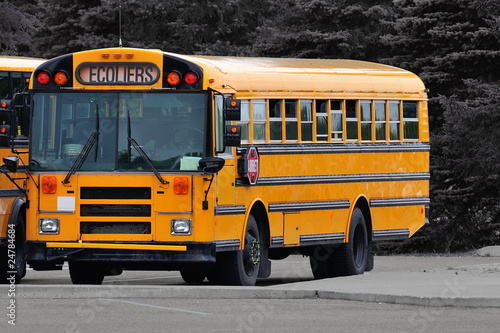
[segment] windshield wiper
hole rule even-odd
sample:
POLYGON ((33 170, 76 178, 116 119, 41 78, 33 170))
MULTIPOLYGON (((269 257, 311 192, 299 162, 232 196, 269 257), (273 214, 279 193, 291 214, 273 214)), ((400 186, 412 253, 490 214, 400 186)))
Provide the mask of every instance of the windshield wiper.
POLYGON ((68 173, 62 183, 65 184, 69 183, 70 178, 76 171, 80 169, 81 165, 82 165, 89 154, 91 150, 94 145, 96 146, 95 151, 95 158, 94 162, 98 161, 97 160, 98 152, 98 147, 97 142, 98 144, 100 130, 99 119, 99 109, 97 104, 96 107, 96 123, 94 131, 92 132, 90 136, 87 140, 81 152, 75 160, 72 165, 68 173))
POLYGON ((133 138, 129 137, 128 138, 129 143, 133 146, 153 172, 158 179, 162 184, 169 184, 169 182, 163 179, 157 169, 155 168, 150 159, 147 155, 142 148, 133 138))
POLYGON ((128 153, 129 159, 131 159, 131 155, 130 146, 133 146, 135 149, 146 163, 153 172, 159 181, 163 184, 169 184, 169 182, 163 179, 158 170, 155 168, 150 159, 139 144, 131 137, 130 114, 128 110, 127 111, 127 132, 129 145, 128 146, 128 153))
POLYGON ((65 184, 69 183, 70 178, 81 166, 90 152, 92 148, 95 145, 98 140, 99 136, 99 132, 96 130, 94 130, 84 146, 81 152, 75 160, 72 165, 72 166, 69 171, 62 183, 65 184))

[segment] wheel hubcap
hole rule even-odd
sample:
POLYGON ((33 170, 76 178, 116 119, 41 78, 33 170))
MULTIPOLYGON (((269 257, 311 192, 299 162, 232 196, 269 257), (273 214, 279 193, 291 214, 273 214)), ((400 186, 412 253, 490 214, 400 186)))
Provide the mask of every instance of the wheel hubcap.
POLYGON ((259 240, 249 233, 247 233, 246 238, 246 242, 244 252, 244 263, 245 271, 247 275, 251 275, 255 270, 255 266, 260 263, 260 244, 259 240))

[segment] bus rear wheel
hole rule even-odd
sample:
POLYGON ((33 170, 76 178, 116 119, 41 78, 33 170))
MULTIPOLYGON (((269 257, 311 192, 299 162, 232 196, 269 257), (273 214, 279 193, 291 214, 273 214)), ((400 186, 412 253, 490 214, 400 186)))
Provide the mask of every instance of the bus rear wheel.
POLYGON ((310 262, 313 274, 316 279, 363 274, 367 267, 369 256, 369 244, 367 228, 364 216, 362 212, 359 208, 355 208, 352 215, 349 230, 349 241, 335 248, 328 246, 319 246, 315 248, 310 256, 310 262))
POLYGON ((105 271, 101 264, 92 262, 69 261, 69 268, 71 280, 73 284, 91 284, 98 285, 102 284, 105 275, 105 271))
MULTIPOLYGON (((256 284, 260 266, 261 258, 261 241, 258 226, 254 216, 250 214, 247 224, 244 243, 244 249, 242 250, 227 252, 221 252, 218 256, 217 271, 215 275, 216 281, 231 285, 252 286, 256 284)), ((208 277, 212 281, 214 275, 208 277)))
POLYGON ((341 245, 334 253, 334 260, 336 276, 346 276, 363 274, 367 266, 369 251, 369 244, 367 228, 364 216, 362 212, 359 208, 355 208, 352 215, 349 231, 349 241, 341 245))

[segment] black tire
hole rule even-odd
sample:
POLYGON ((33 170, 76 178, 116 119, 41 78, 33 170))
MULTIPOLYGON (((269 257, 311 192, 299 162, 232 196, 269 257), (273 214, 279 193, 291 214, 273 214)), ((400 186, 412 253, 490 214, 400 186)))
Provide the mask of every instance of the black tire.
POLYGON ((349 231, 349 241, 341 245, 334 253, 334 268, 336 276, 346 276, 363 274, 367 266, 369 251, 369 242, 367 228, 364 216, 362 212, 359 208, 355 208, 352 215, 349 231))
POLYGON ((104 278, 105 272, 101 264, 92 262, 81 262, 69 261, 69 268, 71 280, 73 284, 89 284, 98 285, 102 284, 104 278))
POLYGON ((369 253, 369 246, 367 228, 363 213, 359 208, 355 208, 352 215, 349 232, 349 242, 341 245, 335 248, 330 246, 319 246, 315 247, 310 255, 310 264, 315 279, 320 279, 344 276, 363 274, 367 266, 369 253))
POLYGON ((333 253, 337 250, 332 247, 328 246, 316 246, 313 251, 309 257, 310 261, 310 264, 314 278, 319 279, 330 278, 335 276, 335 265, 333 253))
POLYGON ((19 215, 17 223, 15 229, 16 230, 15 237, 16 241, 15 242, 16 246, 15 247, 16 257, 15 262, 17 275, 16 273, 16 283, 20 283, 22 278, 26 276, 26 237, 25 232, 24 219, 22 215, 19 215))
MULTIPOLYGON (((6 246, 0 249, 0 283, 4 284, 12 282, 9 278, 13 275, 8 271, 15 271, 15 283, 18 284, 26 274, 26 240, 24 222, 23 216, 20 213, 14 228, 14 249, 10 249, 14 251, 14 255, 10 252, 9 247, 12 243, 8 241, 6 246), (14 262, 15 267, 12 267, 12 259, 14 262)), ((8 232, 7 234, 8 240, 10 240, 9 235, 13 234, 8 232)), ((8 230, 12 230, 9 225, 8 230)))
POLYGON ((206 275, 205 271, 199 270, 194 270, 182 269, 184 270, 180 270, 181 275, 183 279, 186 283, 194 283, 198 284, 203 282, 206 276, 206 275))
POLYGON ((7 280, 8 276, 7 274, 8 270, 8 259, 7 255, 8 251, 6 246, 2 246, 1 248, 0 246, 0 284, 7 284, 10 282, 7 280))
POLYGON ((212 277, 224 284, 246 286, 252 286, 256 284, 261 260, 261 241, 258 227, 254 216, 250 214, 246 228, 244 249, 242 250, 219 253, 217 259, 219 262, 217 263, 216 272, 212 277))

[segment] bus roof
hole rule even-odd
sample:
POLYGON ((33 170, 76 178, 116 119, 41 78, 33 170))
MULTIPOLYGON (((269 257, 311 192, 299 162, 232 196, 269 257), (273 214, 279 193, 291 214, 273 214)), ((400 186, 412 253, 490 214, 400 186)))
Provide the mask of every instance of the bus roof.
MULTIPOLYGON (((237 98, 287 98, 295 95, 304 98, 326 98, 334 94, 340 98, 354 98, 380 99, 397 97, 402 98, 423 100, 427 98, 424 84, 418 76, 406 70, 391 66, 370 62, 354 60, 332 59, 265 58, 259 57, 243 57, 184 55, 150 49, 122 48, 109 48, 90 50, 74 53, 72 57, 77 57, 77 63, 102 59, 101 55, 127 54, 134 55, 129 61, 150 59, 159 62, 159 57, 169 57, 193 64, 203 69, 203 75, 204 87, 228 94, 232 94, 237 98)), ((71 54, 52 59, 58 61, 71 54)), ((50 66, 48 61, 45 65, 50 66)))
POLYGON ((38 66, 45 61, 44 59, 24 57, 12 56, 0 55, 0 70, 5 71, 5 70, 24 71, 30 72, 34 70, 38 66))
POLYGON ((205 69, 210 68, 209 75, 215 76, 207 79, 220 80, 220 85, 214 89, 232 88, 237 92, 265 91, 312 92, 322 92, 390 94, 425 94, 425 87, 421 79, 416 75, 408 71, 395 67, 371 62, 352 60, 347 60, 276 58, 248 58, 204 56, 186 56, 174 55, 193 62, 205 69))

